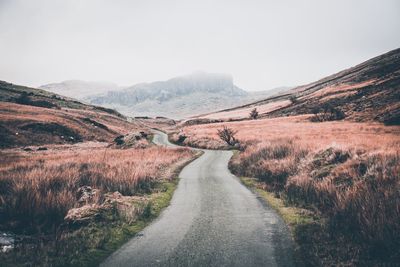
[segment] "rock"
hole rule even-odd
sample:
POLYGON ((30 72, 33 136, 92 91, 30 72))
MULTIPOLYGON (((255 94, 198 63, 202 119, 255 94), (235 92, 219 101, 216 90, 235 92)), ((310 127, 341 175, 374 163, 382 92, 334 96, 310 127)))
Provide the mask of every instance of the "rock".
POLYGON ((46 147, 40 147, 36 150, 39 151, 44 151, 49 149, 46 147))
MULTIPOLYGON (((117 191, 112 193, 108 193, 103 196, 104 201, 100 204, 93 203, 84 205, 80 207, 70 209, 64 219, 65 222, 70 225, 80 225, 99 220, 107 220, 111 214, 112 218, 116 215, 120 218, 130 223, 136 220, 144 211, 149 204, 149 199, 145 197, 131 196, 124 196, 117 191)), ((80 195, 79 198, 80 203, 87 203, 86 201, 90 202, 90 198, 100 198, 100 193, 97 189, 93 189, 88 186, 83 186, 78 190, 80 195)))
POLYGON ((103 206, 111 206, 115 208, 115 210, 120 217, 124 218, 127 222, 131 222, 136 220, 143 212, 145 208, 149 202, 148 198, 135 196, 124 196, 118 192, 110 193, 104 195, 104 202, 103 206))
POLYGON ((14 245, 15 239, 13 235, 5 233, 1 233, 0 236, 0 251, 4 253, 5 253, 13 249, 14 247, 14 245))
POLYGON ((138 148, 147 147, 148 145, 147 139, 143 136, 147 136, 148 135, 144 132, 133 132, 123 136, 121 135, 114 139, 114 141, 118 147, 123 148, 137 147, 138 148))
POLYGON ((95 220, 96 219, 100 217, 101 210, 99 205, 93 204, 89 204, 81 207, 77 208, 70 209, 64 219, 67 223, 80 224, 85 224, 95 220))
POLYGON ((99 194, 99 190, 97 189, 93 189, 92 187, 88 186, 83 186, 78 189, 77 194, 78 203, 82 204, 83 203, 87 204, 92 203, 94 203, 98 201, 99 194))

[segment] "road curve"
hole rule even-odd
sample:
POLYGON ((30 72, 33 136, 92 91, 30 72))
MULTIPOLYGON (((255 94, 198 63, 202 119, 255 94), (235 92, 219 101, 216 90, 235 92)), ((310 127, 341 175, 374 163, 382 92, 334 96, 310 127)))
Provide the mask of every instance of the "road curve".
MULTIPOLYGON (((293 247, 289 232, 280 217, 270 208, 264 204, 255 195, 239 182, 238 178, 232 175, 227 168, 228 162, 232 155, 232 151, 218 151, 204 150, 204 154, 184 168, 180 174, 180 180, 169 207, 164 210, 158 219, 129 241, 104 261, 100 266, 251 266, 293 266, 292 255, 293 247)), ((167 134, 156 131, 153 142, 159 145, 174 146, 168 142, 167 134)))

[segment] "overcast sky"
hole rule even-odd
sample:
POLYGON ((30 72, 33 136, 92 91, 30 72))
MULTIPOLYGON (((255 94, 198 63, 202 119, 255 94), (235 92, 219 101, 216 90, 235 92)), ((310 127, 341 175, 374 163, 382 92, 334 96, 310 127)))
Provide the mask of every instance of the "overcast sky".
POLYGON ((208 0, 191 1, 187 0, 144 0, 140 1, 116 0, 0 0, 0 79, 24 85, 34 86, 71 79, 111 81, 121 85, 130 85, 141 82, 162 80, 199 70, 232 74, 237 85, 247 90, 263 90, 284 85, 298 85, 313 81, 393 49, 400 47, 400 1, 396 0, 339 0, 334 1, 312 0, 308 1, 208 0))

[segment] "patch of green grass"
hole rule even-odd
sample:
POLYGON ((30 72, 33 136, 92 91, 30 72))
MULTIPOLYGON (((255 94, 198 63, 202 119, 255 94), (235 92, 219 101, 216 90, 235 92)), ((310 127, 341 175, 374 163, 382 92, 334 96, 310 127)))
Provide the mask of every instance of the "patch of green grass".
POLYGON ((322 263, 319 262, 318 255, 313 254, 316 246, 324 244, 317 242, 326 239, 324 235, 324 226, 323 219, 318 216, 314 213, 308 210, 288 205, 284 200, 276 195, 276 193, 267 191, 262 188, 262 183, 259 182, 257 178, 240 177, 241 182, 250 189, 267 202, 269 206, 275 210, 289 227, 293 239, 295 243, 295 258, 296 266, 318 266, 322 263))
POLYGON ((285 222, 291 229, 299 225, 310 224, 318 222, 319 218, 314 215, 310 211, 296 207, 287 205, 283 199, 276 197, 275 193, 269 192, 260 188, 260 183, 256 178, 240 177, 242 183, 254 191, 260 196, 281 216, 285 222))

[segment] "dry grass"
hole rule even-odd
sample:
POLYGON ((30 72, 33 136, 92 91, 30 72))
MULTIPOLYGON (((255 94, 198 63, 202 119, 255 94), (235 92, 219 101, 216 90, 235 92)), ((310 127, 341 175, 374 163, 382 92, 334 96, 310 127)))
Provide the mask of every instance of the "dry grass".
POLYGON ((133 123, 129 123, 124 119, 108 113, 90 110, 68 109, 70 108, 51 109, 5 102, 0 102, 0 147, 4 148, 11 147, 29 145, 56 144, 69 143, 79 141, 112 141, 116 136, 134 131, 142 130, 144 126, 133 123), (42 124, 41 129, 31 127, 36 124, 42 124), (50 124, 58 126, 56 130, 50 127, 50 124), (68 138, 74 135, 74 141, 68 138))
POLYGON ((261 142, 256 144, 248 145, 244 151, 230 161, 230 169, 236 174, 240 176, 252 177, 256 177, 265 183, 272 190, 282 191, 289 176, 293 175, 297 172, 300 161, 308 154, 308 150, 297 147, 295 143, 291 140, 280 139, 273 142, 261 142))
MULTIPOLYGON (((386 126, 376 123, 326 122, 316 124, 306 121, 306 116, 284 118, 190 126, 186 127, 181 130, 187 137, 184 143, 209 148, 222 148, 226 146, 217 138, 217 130, 224 125, 237 131, 237 137, 241 143, 242 151, 234 156, 230 163, 230 169, 237 175, 258 178, 264 185, 264 189, 275 193, 293 205, 311 209, 326 218, 327 227, 335 238, 343 236, 348 244, 357 244, 350 249, 357 252, 354 259, 367 258, 380 262, 386 260, 393 262, 400 258, 399 250, 400 244, 400 126, 386 126)), ((331 254, 324 257, 338 257, 331 254)))
POLYGON ((74 150, 61 149, 30 153, 24 152, 17 153, 12 150, 0 152, 0 207, 1 227, 11 231, 32 233, 43 232, 53 230, 62 223, 67 211, 72 208, 79 206, 77 195, 78 188, 86 185, 99 190, 103 193, 118 191, 125 195, 132 195, 149 192, 153 183, 170 176, 171 168, 181 160, 186 160, 192 156, 192 152, 185 149, 169 149, 155 146, 143 149, 128 149, 124 150, 107 148, 94 148, 89 146, 74 150))
POLYGON ((400 153, 367 153, 359 151, 329 148, 309 158, 297 174, 289 178, 285 190, 285 194, 289 202, 299 206, 314 207, 328 218, 331 231, 342 233, 352 241, 356 241, 364 250, 364 254, 370 254, 371 258, 387 259, 400 257, 398 249, 400 244, 400 153))
MULTIPOLYGON (((217 135, 217 130, 222 128, 224 125, 238 131, 237 138, 242 144, 253 143, 258 143, 262 141, 272 142, 277 139, 290 139, 298 145, 314 151, 325 147, 334 146, 338 146, 344 148, 354 147, 363 149, 368 151, 385 150, 400 151, 400 127, 396 126, 385 126, 379 123, 360 123, 344 121, 336 122, 312 123, 308 121, 309 116, 298 116, 268 119, 234 122, 219 123, 188 126, 181 129, 181 133, 185 134, 187 137, 185 144, 214 149, 225 147, 224 143, 220 141, 217 135)), ((172 137, 176 138, 177 134, 172 137)))

